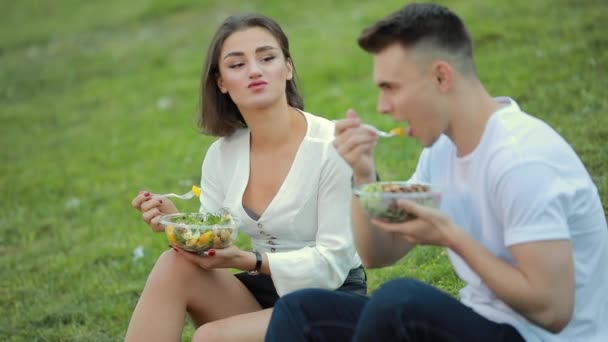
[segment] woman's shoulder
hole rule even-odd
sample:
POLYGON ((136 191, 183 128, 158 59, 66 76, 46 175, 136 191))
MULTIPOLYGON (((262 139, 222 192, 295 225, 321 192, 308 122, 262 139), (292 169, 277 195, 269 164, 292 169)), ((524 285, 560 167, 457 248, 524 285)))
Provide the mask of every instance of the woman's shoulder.
POLYGON ((221 137, 214 141, 209 147, 207 153, 216 153, 219 155, 230 155, 246 145, 249 131, 247 128, 237 129, 232 135, 228 136, 221 137))
POLYGON ((307 119, 309 125, 308 136, 313 139, 317 139, 328 142, 333 141, 334 138, 335 124, 334 122, 318 115, 307 112, 303 112, 307 119))

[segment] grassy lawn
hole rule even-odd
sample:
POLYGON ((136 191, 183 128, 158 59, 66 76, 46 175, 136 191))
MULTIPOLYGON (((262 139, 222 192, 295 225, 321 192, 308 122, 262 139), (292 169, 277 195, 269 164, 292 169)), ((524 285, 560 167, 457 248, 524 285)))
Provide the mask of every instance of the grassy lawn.
MULTIPOLYGON (((200 178, 200 164, 212 138, 198 135, 195 125, 200 68, 210 36, 222 19, 232 12, 260 11, 277 19, 288 33, 308 111, 330 118, 340 118, 348 107, 356 108, 367 121, 387 130, 393 125, 388 117, 378 116, 375 110, 376 90, 371 81, 371 58, 357 47, 354 41, 362 28, 402 5, 403 1, 310 0, 303 2, 274 0, 258 1, 213 0, 51 1, 4 1, 0 17, 0 186, 3 205, 0 212, 0 341, 121 341, 134 305, 157 256, 167 248, 164 234, 152 234, 129 204, 140 188, 163 192, 185 192, 200 178), (132 255, 136 246, 143 246, 145 256, 134 263, 132 255)), ((605 209, 608 203, 608 153, 604 150, 608 139, 608 39, 605 32, 608 8, 602 0, 516 0, 500 3, 477 0, 444 0, 469 23, 476 44, 479 74, 493 94, 513 96, 528 112, 547 121, 570 142, 588 168, 601 193, 605 209)), ((462 285, 450 268, 444 249, 422 246, 394 266, 369 271, 371 290, 390 278, 407 275, 427 281, 455 294, 462 285)), ((412 172, 420 147, 410 140, 381 141, 377 150, 378 169, 386 180, 405 179, 412 172)), ((184 211, 197 209, 195 200, 179 204, 184 211)), ((183 340, 189 340, 192 329, 188 326, 183 340)), ((245 247, 249 242, 243 238, 238 242, 245 247)))

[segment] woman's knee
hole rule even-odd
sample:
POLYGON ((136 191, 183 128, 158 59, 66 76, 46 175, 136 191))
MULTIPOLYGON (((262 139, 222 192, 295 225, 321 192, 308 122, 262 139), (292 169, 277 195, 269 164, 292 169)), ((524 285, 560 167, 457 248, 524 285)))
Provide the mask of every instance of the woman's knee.
POLYGON ((149 278, 148 277, 148 282, 164 281, 169 280, 173 282, 187 281, 197 272, 202 270, 184 258, 180 257, 177 253, 172 250, 169 250, 162 253, 157 260, 149 278))
POLYGON ((223 340, 220 328, 218 325, 213 322, 209 322, 202 325, 196 330, 192 338, 192 342, 208 342, 221 341, 223 340))

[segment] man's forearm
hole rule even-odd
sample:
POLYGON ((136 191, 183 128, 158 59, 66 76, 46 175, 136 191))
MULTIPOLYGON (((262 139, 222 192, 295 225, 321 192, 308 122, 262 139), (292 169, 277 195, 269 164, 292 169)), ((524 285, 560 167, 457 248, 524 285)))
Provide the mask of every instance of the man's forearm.
POLYGON ((361 205, 358 197, 353 196, 352 207, 353 233, 357 249, 365 267, 371 268, 384 266, 392 264, 405 255, 414 246, 403 239, 397 238, 392 235, 375 227, 371 224, 367 215, 361 205))
POLYGON ((530 270, 531 276, 526 274, 520 269, 500 259, 491 253, 482 245, 458 227, 449 247, 463 259, 480 277, 496 295, 499 298, 518 312, 533 322, 549 331, 558 332, 563 329, 569 320, 572 311, 574 292, 573 279, 569 279, 568 272, 560 272, 559 267, 554 267, 549 263, 537 262, 530 270), (568 286, 570 281, 573 286, 568 286))

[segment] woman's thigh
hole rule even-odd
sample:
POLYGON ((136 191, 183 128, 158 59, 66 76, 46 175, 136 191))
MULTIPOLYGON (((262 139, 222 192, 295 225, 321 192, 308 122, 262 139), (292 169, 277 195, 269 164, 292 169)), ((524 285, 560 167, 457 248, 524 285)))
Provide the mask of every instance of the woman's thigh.
POLYGON ((161 257, 155 267, 156 276, 164 278, 166 282, 176 282, 175 286, 171 286, 171 290, 181 292, 180 297, 185 298, 186 309, 197 327, 204 323, 240 314, 261 310, 260 306, 245 286, 232 274, 224 269, 205 270, 172 251, 167 251, 161 257))

